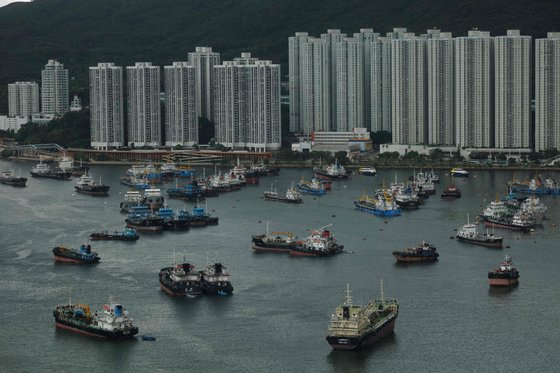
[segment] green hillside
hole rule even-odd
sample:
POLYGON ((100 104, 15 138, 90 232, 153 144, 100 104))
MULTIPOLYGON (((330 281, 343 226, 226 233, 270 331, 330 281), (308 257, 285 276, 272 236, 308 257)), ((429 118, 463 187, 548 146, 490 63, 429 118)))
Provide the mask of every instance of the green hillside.
POLYGON ((57 58, 71 71, 73 94, 82 88, 81 96, 87 97, 87 67, 102 61, 126 65, 139 61, 148 61, 161 65, 187 58, 187 53, 197 46, 211 46, 222 55, 222 59, 231 59, 243 51, 251 51, 255 56, 283 63, 283 73, 287 73, 287 38, 297 31, 309 31, 313 36, 325 32, 327 28, 339 28, 348 34, 367 27, 383 33, 399 25, 417 33, 435 27, 461 35, 473 27, 491 31, 493 35, 504 34, 507 28, 519 28, 524 33, 540 38, 550 31, 560 29, 560 3, 556 0, 461 0, 436 1, 432 0, 345 0, 105 0, 36 0, 31 3, 15 3, 0 9, 0 113, 7 110, 7 83, 19 80, 40 80, 40 71, 49 58, 57 58))

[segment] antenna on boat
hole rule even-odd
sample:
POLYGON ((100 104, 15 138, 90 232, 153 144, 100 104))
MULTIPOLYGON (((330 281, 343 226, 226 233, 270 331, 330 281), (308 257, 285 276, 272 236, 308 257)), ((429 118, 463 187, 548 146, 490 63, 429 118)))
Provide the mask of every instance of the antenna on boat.
POLYGON ((349 283, 347 283, 346 295, 346 299, 345 304, 347 306, 352 306, 352 298, 351 293, 352 293, 350 289, 349 283))
POLYGON ((178 264, 176 262, 175 249, 174 247, 173 252, 173 260, 174 264, 178 264))
POLYGON ((71 301, 71 286, 69 289, 69 303, 67 304, 71 305, 72 304, 71 301))
POLYGON ((470 219, 470 215, 468 212, 467 215, 467 224, 470 224, 469 217, 470 219))
POLYGON ((269 231, 269 223, 267 220, 267 223, 266 228, 267 226, 266 230, 266 234, 268 237, 269 231))
POLYGON ((384 292, 383 279, 382 277, 380 281, 381 285, 381 302, 384 303, 384 292))

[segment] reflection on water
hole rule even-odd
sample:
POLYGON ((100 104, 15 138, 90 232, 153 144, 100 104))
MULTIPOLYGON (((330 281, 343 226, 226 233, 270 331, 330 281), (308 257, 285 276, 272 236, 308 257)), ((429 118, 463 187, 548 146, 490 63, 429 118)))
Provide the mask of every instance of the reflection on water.
MULTIPOLYGON (((398 338, 395 333, 393 333, 371 345, 362 349, 350 351, 332 349, 327 356, 327 360, 335 372, 353 372, 366 371, 368 366, 372 365, 367 363, 372 361, 391 350, 395 349, 398 344, 398 338)), ((328 343, 325 340, 324 343, 328 343)))

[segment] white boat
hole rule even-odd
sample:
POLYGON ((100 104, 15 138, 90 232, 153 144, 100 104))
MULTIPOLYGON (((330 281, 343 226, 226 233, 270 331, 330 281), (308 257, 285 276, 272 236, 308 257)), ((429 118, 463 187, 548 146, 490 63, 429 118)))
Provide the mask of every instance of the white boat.
POLYGON ((361 167, 358 169, 358 173, 362 175, 369 176, 375 176, 377 172, 375 168, 373 167, 361 167))
POLYGON ((461 177, 469 177, 469 172, 461 168, 453 168, 450 172, 452 176, 461 177))

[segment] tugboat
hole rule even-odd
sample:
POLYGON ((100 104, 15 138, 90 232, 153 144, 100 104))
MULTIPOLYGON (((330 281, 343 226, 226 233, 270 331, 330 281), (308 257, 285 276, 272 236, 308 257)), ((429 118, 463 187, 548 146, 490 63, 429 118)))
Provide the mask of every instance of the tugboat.
POLYGON ((204 199, 205 195, 204 189, 198 184, 197 180, 194 180, 183 187, 177 187, 168 189, 167 192, 170 198, 174 198, 188 200, 197 200, 204 199))
POLYGON ((164 206, 164 198, 162 194, 160 189, 156 188, 149 188, 144 191, 144 195, 141 204, 146 206, 150 209, 157 210, 164 206))
POLYGON ((64 171, 60 169, 56 168, 57 169, 52 170, 48 164, 42 162, 41 158, 40 161, 35 167, 33 167, 30 173, 32 177, 49 178, 61 180, 69 180, 72 176, 71 171, 64 171))
POLYGON ((394 251, 392 255, 396 258, 397 262, 433 262, 438 260, 439 255, 440 254, 436 252, 436 248, 424 241, 423 241, 414 248, 408 248, 403 251, 394 251))
POLYGON ((268 223, 267 225, 267 230, 266 234, 256 235, 252 236, 252 240, 253 244, 252 249, 257 253, 265 252, 280 253, 289 253, 291 248, 296 245, 296 239, 294 235, 290 232, 274 232, 268 233, 268 223))
POLYGON ((210 214, 206 212, 205 208, 199 206, 193 208, 192 213, 184 212, 186 218, 189 222, 191 227, 204 227, 208 225, 217 225, 219 222, 219 218, 215 217, 210 214))
POLYGON ((377 194, 374 198, 364 195, 358 200, 354 201, 354 204, 357 209, 380 216, 396 216, 401 215, 401 211, 395 201, 390 195, 384 190, 377 194))
POLYGON ((419 207, 422 201, 415 192, 414 193, 410 187, 406 188, 407 189, 397 191, 394 198, 396 203, 400 208, 405 209, 415 209, 419 207))
POLYGON ((200 272, 193 272, 195 266, 189 263, 179 263, 181 264, 176 264, 172 267, 167 267, 160 270, 159 275, 160 289, 170 295, 180 297, 187 296, 185 297, 194 298, 202 293, 201 275, 200 272))
POLYGON ((143 198, 142 194, 139 191, 135 190, 130 190, 126 192, 120 205, 121 212, 125 213, 129 213, 131 209, 132 205, 133 206, 141 205, 143 198))
POLYGON ((346 179, 351 175, 351 171, 345 169, 342 165, 338 163, 337 159, 335 159, 335 163, 330 165, 325 168, 319 167, 314 167, 313 170, 316 174, 326 176, 332 179, 346 179))
POLYGON ((81 245, 78 250, 71 248, 69 249, 63 246, 59 246, 55 247, 52 251, 54 255, 55 262, 68 263, 72 263, 89 264, 98 263, 100 260, 98 253, 91 250, 91 246, 89 245, 81 245))
POLYGON ((105 231, 98 233, 92 233, 89 238, 93 241, 104 240, 131 241, 139 240, 139 236, 134 228, 126 228, 121 231, 116 231, 112 233, 105 231))
POLYGON ((464 177, 469 177, 469 172, 461 168, 452 168, 452 169, 450 172, 451 176, 464 177))
POLYGON ((488 232, 484 234, 477 231, 477 226, 474 224, 470 224, 469 219, 467 219, 467 224, 464 225, 457 231, 456 238, 460 241, 473 244, 478 245, 495 248, 502 248, 503 237, 498 237, 493 234, 489 234, 488 232))
POLYGON ((444 190, 441 195, 442 200, 443 199, 456 199, 461 198, 461 191, 453 184, 449 184, 444 190))
POLYGON ((79 179, 75 186, 75 188, 78 193, 82 193, 97 196, 107 196, 110 186, 101 184, 101 181, 98 185, 88 174, 83 174, 79 179))
POLYGON ((103 306, 103 309, 91 314, 89 305, 80 304, 71 304, 70 301, 68 305, 57 305, 53 311, 57 329, 58 328, 64 329, 81 334, 97 337, 115 339, 127 338, 132 337, 138 333, 138 328, 132 324, 132 319, 128 317, 128 311, 120 304, 111 302, 103 306))
POLYGON ((383 283, 381 286, 381 295, 380 299, 372 299, 366 306, 353 305, 350 288, 347 283, 346 300, 342 306, 337 307, 334 314, 332 315, 326 339, 332 348, 336 350, 353 350, 363 348, 372 344, 385 337, 393 332, 398 313, 399 308, 397 300, 389 300, 384 298, 383 283))
POLYGON ((140 205, 131 207, 131 212, 125 221, 129 228, 134 228, 138 231, 159 232, 163 231, 164 225, 164 220, 160 217, 154 214, 149 210, 147 206, 143 205, 140 205))
POLYGON ((330 231, 325 229, 330 225, 313 230, 310 235, 303 241, 297 241, 293 247, 290 247, 290 256, 301 256, 324 257, 342 253, 344 246, 337 243, 330 231))
POLYGON ((518 284, 519 273, 515 267, 514 267, 510 256, 506 255, 504 260, 501 264, 499 268, 493 270, 488 273, 489 285, 492 286, 513 286, 518 284))
POLYGON ((535 221, 530 214, 525 213, 520 210, 511 217, 508 216, 486 217, 485 225, 488 227, 502 228, 517 231, 532 231, 536 225, 535 221))
POLYGON ((3 184, 10 185, 16 187, 26 187, 27 178, 15 176, 15 173, 11 170, 4 170, 0 175, 0 183, 3 184))
POLYGON ((360 175, 371 176, 375 176, 377 172, 375 168, 373 167, 361 167, 357 170, 360 175))
POLYGON ((301 182, 297 184, 297 188, 300 192, 308 194, 317 195, 323 195, 327 192, 326 191, 323 185, 319 180, 314 178, 311 182, 305 181, 302 177, 301 182))
POLYGON ((303 202, 300 194, 297 189, 294 188, 292 183, 292 187, 287 189, 286 194, 281 194, 276 191, 270 190, 272 191, 265 191, 264 194, 265 200, 283 202, 290 203, 294 203, 298 204, 303 202))
POLYGON ((233 287, 230 282, 230 274, 226 271, 224 266, 218 262, 214 264, 208 265, 206 269, 200 272, 201 276, 201 281, 202 289, 205 294, 211 294, 228 295, 233 292, 233 287))

